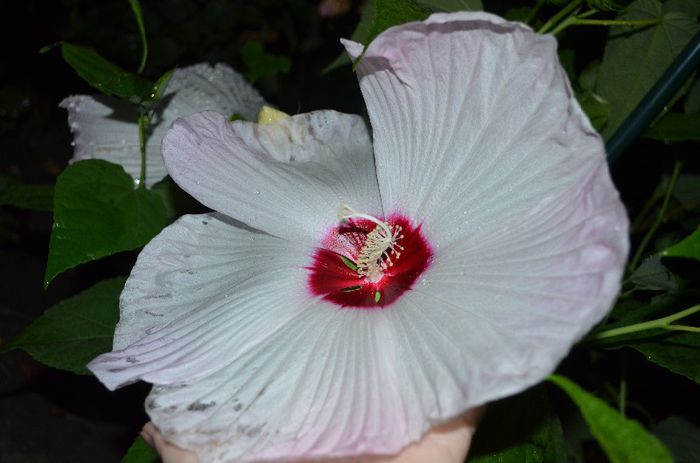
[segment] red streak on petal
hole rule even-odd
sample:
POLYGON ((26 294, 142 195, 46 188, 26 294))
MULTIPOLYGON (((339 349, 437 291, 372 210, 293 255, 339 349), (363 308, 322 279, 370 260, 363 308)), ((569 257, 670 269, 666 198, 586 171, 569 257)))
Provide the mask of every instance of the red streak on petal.
POLYGON ((421 225, 415 226, 404 216, 394 214, 387 219, 390 226, 398 225, 402 227, 402 237, 396 243, 404 247, 399 258, 392 256, 393 266, 389 267, 379 281, 369 283, 343 262, 341 255, 355 262, 368 233, 375 228, 376 224, 365 220, 354 220, 350 223, 345 223, 331 229, 319 248, 314 252, 312 265, 308 267, 310 289, 313 294, 344 307, 362 309, 372 309, 388 307, 406 291, 410 290, 415 281, 428 267, 432 254, 431 248, 421 233, 421 225), (374 301, 377 290, 381 295, 379 302, 374 301))

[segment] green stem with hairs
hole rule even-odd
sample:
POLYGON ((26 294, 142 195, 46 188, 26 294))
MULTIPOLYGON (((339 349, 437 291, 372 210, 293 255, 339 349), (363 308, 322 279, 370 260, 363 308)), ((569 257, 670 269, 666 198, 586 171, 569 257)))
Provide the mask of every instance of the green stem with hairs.
POLYGON ((582 0, 574 0, 568 5, 547 21, 537 32, 541 34, 547 33, 547 32, 566 18, 570 16, 581 6, 582 0))
POLYGON ((662 318, 634 324, 617 328, 614 328, 595 333, 588 337, 588 340, 597 341, 648 330, 660 329, 684 331, 700 332, 700 328, 682 325, 671 325, 675 321, 690 316, 700 311, 700 304, 689 308, 671 315, 662 318))
POLYGON ((665 327, 666 330, 673 331, 683 331, 687 332, 700 333, 700 327, 696 327, 683 325, 670 325, 665 327))
POLYGON ((537 14, 546 2, 546 0, 537 0, 536 4, 533 7, 525 20, 525 24, 530 24, 535 18, 537 14))
POLYGON ((622 27, 624 26, 637 28, 650 26, 657 24, 661 21, 659 18, 643 20, 614 20, 592 19, 583 19, 580 17, 576 17, 572 25, 588 25, 599 26, 622 27))

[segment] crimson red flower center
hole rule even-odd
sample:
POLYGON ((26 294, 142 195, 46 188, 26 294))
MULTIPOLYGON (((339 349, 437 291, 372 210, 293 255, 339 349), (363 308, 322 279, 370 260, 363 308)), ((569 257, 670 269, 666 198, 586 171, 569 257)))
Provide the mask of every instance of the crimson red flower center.
POLYGON ((346 219, 330 230, 313 256, 312 264, 309 268, 309 285, 313 294, 344 307, 364 309, 387 307, 398 299, 405 291, 410 290, 417 279, 428 266, 433 252, 422 234, 420 225, 415 225, 407 218, 399 214, 393 214, 383 221, 376 222, 362 218, 346 219))

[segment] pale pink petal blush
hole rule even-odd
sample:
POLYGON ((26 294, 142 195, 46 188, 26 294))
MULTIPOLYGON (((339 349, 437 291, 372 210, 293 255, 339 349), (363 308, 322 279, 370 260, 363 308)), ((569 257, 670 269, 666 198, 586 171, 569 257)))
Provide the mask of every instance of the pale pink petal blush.
POLYGON ((360 117, 325 111, 293 116, 270 124, 230 123, 226 115, 208 111, 177 120, 162 142, 166 168, 177 184, 217 213, 181 217, 144 248, 124 289, 113 351, 96 358, 88 367, 111 389, 142 379, 155 384, 145 406, 154 424, 176 445, 195 451, 202 462, 222 463, 305 459, 396 453, 430 429, 471 408, 521 391, 545 378, 585 333, 605 315, 617 293, 628 249, 626 214, 607 171, 603 144, 574 98, 556 54, 556 40, 535 34, 526 26, 483 13, 442 14, 386 30, 368 46, 343 41, 352 58, 362 55, 357 71, 372 126, 372 140, 360 117))

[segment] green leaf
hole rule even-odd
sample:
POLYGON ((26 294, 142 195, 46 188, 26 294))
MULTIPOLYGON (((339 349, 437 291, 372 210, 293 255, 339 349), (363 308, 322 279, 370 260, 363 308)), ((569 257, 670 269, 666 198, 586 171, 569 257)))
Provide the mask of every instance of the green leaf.
POLYGON ((700 175, 694 174, 681 174, 677 179, 673 192, 673 198, 679 202, 684 209, 688 210, 692 210, 699 206, 700 206, 700 175))
POLYGON ((161 199, 165 207, 168 222, 173 221, 183 214, 199 214, 208 212, 209 210, 182 189, 167 175, 165 178, 151 187, 150 191, 157 194, 161 199))
POLYGON ((581 72, 577 80, 578 84, 585 90, 594 91, 597 86, 600 69, 600 62, 596 60, 588 64, 581 72))
MULTIPOLYGON (((367 0, 363 9, 361 18, 356 28, 351 36, 351 40, 363 44, 367 44, 367 39, 372 22, 375 14, 376 2, 378 0, 367 0)), ((350 64, 351 60, 345 51, 342 51, 336 59, 327 66, 323 71, 325 73, 346 64, 350 64)))
POLYGON ((129 0, 130 5, 136 21, 138 26, 139 34, 142 45, 142 54, 139 66, 137 71, 139 74, 143 72, 147 60, 148 54, 148 47, 144 23, 141 6, 138 0, 129 0))
POLYGON ((693 141, 700 140, 700 115, 690 115, 679 113, 669 113, 665 115, 643 134, 644 138, 649 138, 666 142, 693 141))
POLYGON ((58 274, 77 265, 123 251, 139 248, 152 239, 167 223, 166 209, 159 195, 145 189, 134 189, 134 179, 119 166, 102 160, 88 160, 78 162, 66 168, 58 178, 55 189, 54 206, 54 222, 50 242, 45 281, 46 286, 58 274))
MULTIPOLYGON (((422 20, 428 17, 432 10, 430 4, 434 8, 436 4, 449 5, 458 5, 477 4, 481 2, 468 1, 412 0, 368 0, 365 5, 361 19, 352 35, 351 39, 366 46, 379 34, 390 27, 408 22, 422 20)), ((327 72, 350 62, 349 58, 344 51, 328 66, 323 71, 327 72)))
POLYGON ((430 15, 431 10, 416 0, 375 0, 375 11, 368 29, 367 36, 363 44, 368 45, 380 34, 392 26, 398 25, 414 21, 418 21, 426 19, 430 15))
POLYGON ((643 354, 648 361, 655 363, 673 372, 684 376, 700 384, 700 334, 696 333, 680 332, 676 331, 663 336, 654 338, 647 342, 636 342, 628 346, 643 354))
POLYGON ((624 417, 600 399, 587 392, 568 379, 558 375, 552 375, 549 379, 567 393, 580 410, 592 433, 599 443, 612 463, 673 463, 668 450, 658 439, 649 433, 637 422, 624 417))
POLYGON ((131 446, 122 460, 121 463, 158 463, 160 460, 158 453, 147 444, 143 438, 140 435, 131 446))
POLYGON ((163 96, 167 88, 169 82, 172 76, 176 69, 171 69, 162 75, 156 82, 153 86, 151 96, 154 101, 154 103, 159 101, 163 96))
POLYGON ((539 386, 518 395, 494 403, 489 406, 484 419, 477 429, 469 455, 467 463, 561 463, 566 461, 565 447, 561 425, 557 416, 553 411, 545 387, 539 386))
POLYGON ((584 111, 590 120, 594 128, 599 132, 607 125, 610 115, 610 104, 598 95, 591 91, 587 91, 576 95, 578 101, 584 111))
POLYGON ((445 12, 468 11, 483 11, 483 5, 481 0, 417 0, 418 3, 434 12, 445 12))
POLYGON ((559 61, 562 67, 565 71, 571 82, 573 82, 575 75, 575 64, 576 54, 575 50, 566 48, 559 48, 558 53, 559 61))
POLYGON ((291 66, 291 62, 289 58, 284 56, 271 54, 264 51, 262 44, 256 41, 246 42, 241 51, 241 56, 248 69, 245 76, 249 82, 253 83, 262 77, 272 76, 281 72, 288 72, 291 66))
POLYGON ((636 0, 617 18, 632 20, 660 18, 660 23, 655 26, 632 31, 626 28, 615 28, 611 30, 598 77, 597 93, 610 103, 611 109, 609 122, 602 134, 608 140, 624 120, 628 116, 677 56, 692 37, 700 28, 696 19, 698 2, 694 0, 670 0, 662 4, 657 0, 636 0))
POLYGON ((121 98, 136 104, 140 104, 151 99, 153 91, 153 84, 136 74, 131 73, 111 63, 91 49, 62 42, 62 55, 66 62, 89 84, 104 94, 121 98))
POLYGON ((650 290, 660 290, 673 291, 680 288, 682 281, 674 274, 667 269, 661 261, 661 256, 657 254, 649 257, 643 261, 630 277, 630 281, 639 287, 639 289, 650 290))
POLYGON ((53 210, 53 201, 54 187, 49 185, 29 185, 23 184, 13 177, 4 175, 0 177, 0 205, 7 205, 24 209, 47 211, 53 210))
MULTIPOLYGON (((531 6, 521 6, 519 7, 513 7, 508 9, 504 14, 504 18, 510 21, 526 22, 529 18, 531 14, 533 7, 531 6)), ((568 74, 568 69, 564 66, 567 72, 568 74)), ((560 56, 560 62, 561 60, 561 54, 560 56)), ((561 48, 559 51, 562 52, 561 48)))
POLYGON ((125 282, 125 278, 121 277, 102 281, 83 292, 77 295, 62 301, 49 309, 10 342, 9 347, 23 349, 39 361, 52 367, 85 375, 90 374, 85 365, 98 355, 111 350, 114 331, 119 315, 119 297, 125 282))
POLYGON ((698 228, 689 236, 684 239, 680 242, 663 251, 663 256, 670 257, 679 257, 692 258, 700 260, 700 228, 698 228))
POLYGON ((691 87, 687 95, 684 105, 684 111, 686 114, 693 115, 700 114, 700 78, 697 78, 691 87))
POLYGON ((654 434, 668 447, 676 463, 697 463, 698 455, 700 455, 700 428, 683 418, 678 416, 672 416, 658 423, 654 430, 654 434))
POLYGON ((614 11, 623 9, 625 7, 621 3, 614 0, 587 0, 586 4, 587 3, 590 8, 603 11, 614 11))

